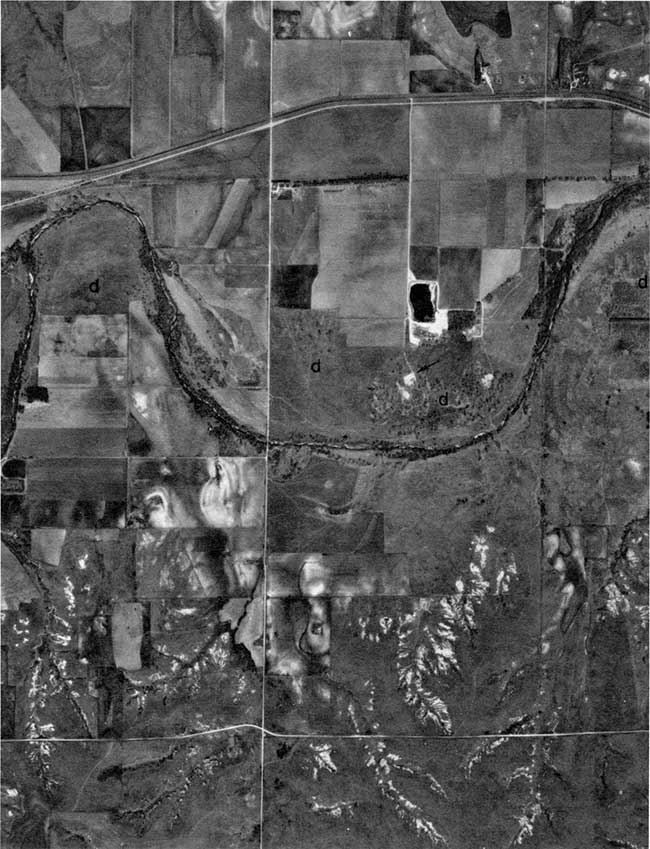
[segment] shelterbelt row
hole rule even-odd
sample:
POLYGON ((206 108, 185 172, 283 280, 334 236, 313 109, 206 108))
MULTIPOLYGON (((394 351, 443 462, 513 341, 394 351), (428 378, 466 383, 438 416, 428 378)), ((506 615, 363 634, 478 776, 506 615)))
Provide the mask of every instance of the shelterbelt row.
POLYGON ((205 138, 158 153, 112 165, 66 174, 51 174, 13 177, 3 180, 3 192, 7 195, 25 193, 24 197, 10 200, 2 205, 2 209, 9 210, 31 203, 35 200, 125 175, 143 168, 165 162, 184 155, 211 148, 259 133, 267 132, 302 118, 324 113, 347 109, 361 109, 385 107, 501 103, 527 103, 545 106, 551 104, 599 104, 626 109, 640 116, 650 117, 650 109, 641 106, 618 95, 602 93, 595 95, 568 93, 555 95, 539 92, 525 95, 505 94, 478 97, 473 94, 434 94, 385 97, 373 96, 325 101, 278 114, 271 119, 228 132, 212 134, 205 138))

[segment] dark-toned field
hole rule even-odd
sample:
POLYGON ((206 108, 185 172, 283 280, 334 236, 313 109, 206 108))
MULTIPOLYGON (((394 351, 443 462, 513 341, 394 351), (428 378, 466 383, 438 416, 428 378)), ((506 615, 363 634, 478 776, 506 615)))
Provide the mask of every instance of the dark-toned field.
POLYGON ((9 849, 384 849, 639 849, 647 844, 648 617, 648 14, 643 3, 421 2, 93 2, 3 3, 2 570, 0 681, 3 773, 1 843, 9 849))

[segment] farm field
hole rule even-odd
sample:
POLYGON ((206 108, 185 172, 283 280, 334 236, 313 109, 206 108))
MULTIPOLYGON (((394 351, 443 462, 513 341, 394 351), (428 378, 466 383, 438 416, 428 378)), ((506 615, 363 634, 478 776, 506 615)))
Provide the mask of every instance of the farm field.
POLYGON ((528 849, 636 849, 647 844, 648 631, 649 143, 648 8, 643 2, 386 2, 87 0, 2 4, 2 506, 1 597, 2 845, 10 849, 305 849, 528 849))

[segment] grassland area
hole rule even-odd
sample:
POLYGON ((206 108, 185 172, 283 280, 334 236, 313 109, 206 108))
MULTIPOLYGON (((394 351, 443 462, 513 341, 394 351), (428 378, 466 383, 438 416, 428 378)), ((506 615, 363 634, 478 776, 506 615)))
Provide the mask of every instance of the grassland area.
POLYGON ((648 245, 650 90, 647 4, 632 2, 296 2, 292 0, 124 2, 3 2, 2 154, 2 507, 1 644, 2 845, 10 849, 322 849, 598 849, 646 846, 648 686, 648 245))

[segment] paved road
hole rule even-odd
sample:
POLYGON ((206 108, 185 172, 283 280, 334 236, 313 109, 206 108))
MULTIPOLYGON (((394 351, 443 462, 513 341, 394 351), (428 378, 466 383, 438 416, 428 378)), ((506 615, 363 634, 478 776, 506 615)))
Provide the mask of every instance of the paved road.
MULTIPOLYGON (((269 439, 269 434, 257 433, 239 422, 223 407, 205 393, 197 390, 179 368, 177 376, 182 386, 198 407, 238 435, 261 448, 306 446, 318 450, 366 451, 407 459, 419 459, 454 453, 490 439, 502 430, 523 403, 535 378, 539 362, 548 344, 555 318, 561 306, 573 268, 573 257, 588 248, 588 244, 620 203, 629 203, 643 192, 646 184, 634 183, 614 187, 599 203, 594 225, 578 235, 553 283, 554 295, 547 306, 521 390, 499 423, 489 430, 468 436, 465 440, 445 445, 429 446, 394 440, 363 441, 358 443, 339 442, 325 437, 303 441, 269 439)), ((31 202, 35 197, 49 195, 114 177, 189 152, 216 146, 224 142, 287 123, 304 116, 337 109, 382 106, 398 104, 407 105, 427 103, 460 103, 461 98, 443 100, 435 96, 341 101, 315 105, 275 117, 269 122, 194 143, 140 160, 84 173, 81 177, 77 174, 30 178, 17 178, 5 182, 5 191, 19 183, 23 184, 23 191, 34 191, 36 181, 42 186, 44 180, 49 181, 39 194, 6 204, 7 209, 31 202)), ((620 105, 617 100, 599 96, 528 96, 505 96, 490 98, 490 102, 578 102, 620 105)), ((166 346, 172 355, 174 348, 173 328, 176 308, 161 280, 156 280, 162 301, 167 304, 170 314, 162 323, 166 346)), ((463 97, 462 102, 485 103, 487 98, 463 97)), ((644 110, 635 110, 645 115, 644 110)))
POLYGON ((3 180, 3 193, 28 193, 27 197, 16 199, 3 204, 1 208, 7 210, 25 205, 36 199, 111 179, 190 153, 210 148, 258 133, 264 132, 308 116, 331 111, 392 106, 474 104, 511 102, 547 104, 554 103, 572 103, 601 104, 623 108, 646 117, 650 117, 650 110, 615 94, 601 93, 596 94, 568 93, 550 95, 543 92, 530 92, 522 95, 506 94, 479 96, 472 93, 413 95, 340 99, 322 102, 279 114, 269 120, 225 133, 220 133, 149 156, 112 165, 99 167, 87 171, 61 174, 9 177, 3 180))

